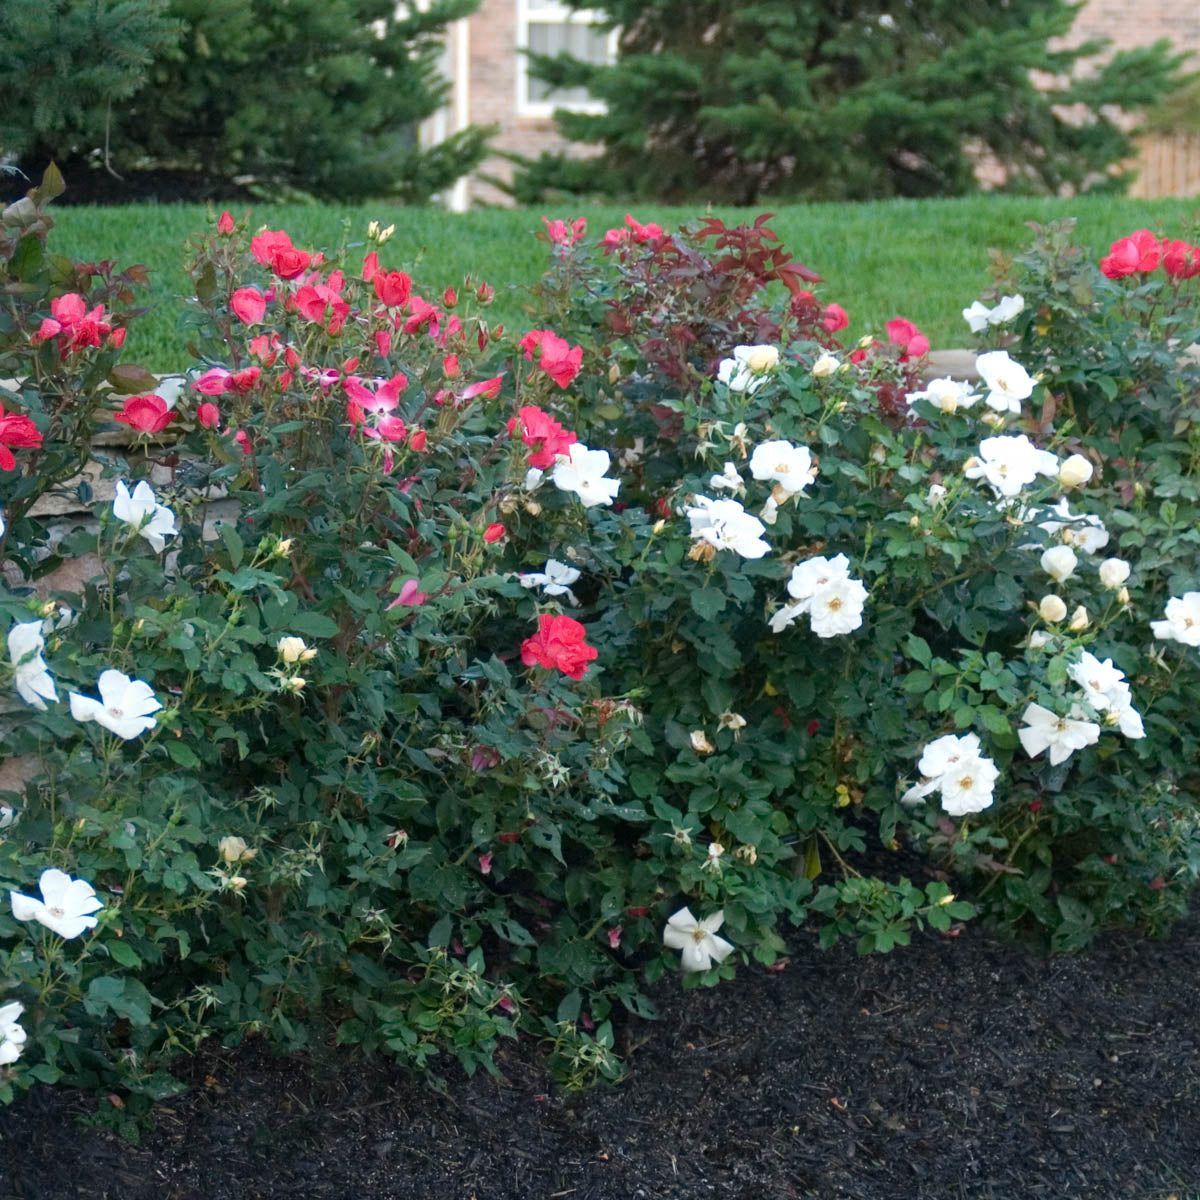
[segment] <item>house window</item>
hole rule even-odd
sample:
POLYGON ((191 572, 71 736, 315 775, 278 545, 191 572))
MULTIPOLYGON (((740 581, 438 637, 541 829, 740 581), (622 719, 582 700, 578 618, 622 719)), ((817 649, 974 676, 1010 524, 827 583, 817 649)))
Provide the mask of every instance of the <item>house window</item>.
POLYGON ((530 75, 525 50, 540 54, 554 55, 564 50, 584 61, 600 64, 610 64, 616 59, 617 33, 596 28, 595 23, 603 19, 603 13, 589 10, 576 10, 548 0, 518 0, 517 112, 523 116, 550 116, 557 107, 586 112, 604 112, 604 103, 595 99, 585 88, 555 88, 530 75))

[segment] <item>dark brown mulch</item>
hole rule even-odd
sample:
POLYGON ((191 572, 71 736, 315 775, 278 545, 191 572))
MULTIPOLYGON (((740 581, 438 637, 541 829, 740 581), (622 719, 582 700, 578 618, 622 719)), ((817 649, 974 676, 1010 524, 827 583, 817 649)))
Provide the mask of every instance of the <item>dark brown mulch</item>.
POLYGON ((88 1097, 41 1090, 0 1115, 0 1199, 81 1197, 132 1200, 242 1200, 249 1197, 472 1198, 479 1200, 742 1200, 802 1196, 879 1200, 1055 1197, 1195 1200, 1200 1193, 1200 1030, 1196 999, 1200 968, 1200 915, 1194 915, 1163 942, 1111 935, 1085 955, 1042 961, 968 927, 957 940, 928 935, 890 955, 859 959, 848 946, 823 953, 803 934, 784 972, 749 969, 720 989, 682 993, 673 979, 657 990, 664 1020, 637 1027, 629 1081, 621 1087, 567 1098, 548 1089, 535 1045, 516 1045, 502 1058, 506 1079, 452 1077, 447 1098, 400 1078, 386 1063, 359 1064, 340 1051, 318 1058, 275 1060, 260 1043, 214 1053, 189 1065, 193 1090, 160 1106, 154 1128, 140 1148, 71 1119, 94 1105, 88 1097))

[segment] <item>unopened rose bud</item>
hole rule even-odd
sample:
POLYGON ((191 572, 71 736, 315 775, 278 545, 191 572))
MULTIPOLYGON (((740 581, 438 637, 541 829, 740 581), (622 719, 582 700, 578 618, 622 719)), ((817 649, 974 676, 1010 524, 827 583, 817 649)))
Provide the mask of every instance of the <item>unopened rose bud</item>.
POLYGON ((304 663, 312 661, 316 656, 318 652, 316 648, 307 648, 299 655, 299 662, 304 663))
POLYGON ((306 680, 302 677, 298 676, 294 676, 284 681, 284 687, 297 693, 303 690, 306 686, 306 680))
POLYGON ((377 241, 380 246, 386 243, 395 234, 395 225, 391 224, 380 232, 377 241))
POLYGON ((221 838, 218 844, 218 849, 222 859, 227 863, 235 863, 245 857, 248 849, 247 844, 241 837, 231 835, 221 838))
POLYGON ((40 606, 37 613, 44 618, 49 618, 55 615, 57 608, 57 604, 53 601, 47 601, 40 606))
POLYGON ((1028 640, 1028 644, 1031 649, 1043 649, 1050 641, 1050 637, 1045 631, 1039 630, 1035 630, 1030 633, 1028 640))
POLYGON ((302 638, 294 636, 286 636, 280 638, 277 644, 277 651, 285 664, 293 664, 301 660, 302 656, 308 648, 302 638))
POLYGON ((525 509, 526 513, 532 516, 538 516, 542 511, 542 507, 540 503, 534 500, 528 500, 525 504, 525 509))
POLYGON ((878 464, 883 464, 886 460, 886 450, 881 444, 877 444, 872 447, 869 457, 872 461, 878 464))
POLYGON ((920 528, 920 520, 918 516, 914 514, 914 515, 910 517, 908 524, 910 528, 915 529, 920 528))
POLYGON ((1087 628, 1089 621, 1089 617, 1086 609, 1082 604, 1075 609, 1068 627, 1071 632, 1079 632, 1087 628))
POLYGON ((660 534, 666 528, 666 520, 661 518, 656 521, 652 527, 652 533, 656 535, 660 534))
POLYGON ((614 362, 610 367, 608 374, 608 380, 611 385, 616 385, 619 381, 621 377, 621 372, 618 364, 614 362))
POLYGON ((703 728, 690 732, 690 743, 695 752, 699 754, 705 755, 713 753, 715 749, 708 739, 703 728))
POLYGON ((1128 605, 1130 602, 1130 594, 1127 587, 1121 587, 1117 593, 1117 601, 1123 605, 1128 605))
POLYGON ((1103 587, 1110 590, 1120 589, 1130 576, 1131 568, 1127 561, 1115 557, 1106 559, 1099 565, 1099 578, 1103 587))
POLYGON ((1067 490, 1080 486, 1088 482, 1094 473, 1094 468, 1091 462, 1081 454, 1072 454, 1061 464, 1058 477, 1060 485, 1067 490))
POLYGON ((241 891, 246 887, 248 882, 246 878, 240 875, 236 875, 229 878, 227 882, 227 886, 234 891, 241 891))
POLYGON ((873 345, 875 340, 873 335, 865 335, 864 337, 860 338, 857 344, 859 349, 865 349, 869 348, 873 345))
POLYGON ((376 219, 369 222, 367 235, 369 240, 375 240, 378 236, 380 228, 379 222, 376 219))
POLYGON ((955 901, 955 894, 951 893, 948 893, 937 901, 937 905, 942 907, 947 906, 955 901))
POLYGON ((288 557, 291 552, 293 544, 293 538, 280 539, 274 550, 274 555, 281 558, 288 557))
POLYGON ((1042 568, 1056 583, 1061 583, 1067 579, 1073 574, 1078 560, 1073 550, 1069 546, 1059 545, 1050 548, 1043 553, 1040 560, 1042 568))
POLYGON ((1067 607, 1065 603, 1058 595, 1048 594, 1042 598, 1038 608, 1038 612, 1041 619, 1049 623, 1061 622, 1067 615, 1067 607))
POLYGON ((828 353, 822 353, 816 360, 811 368, 811 372, 814 378, 821 379, 827 378, 836 373, 841 365, 837 357, 828 353))
POLYGON ((779 349, 774 346, 757 346, 747 360, 747 365, 752 373, 762 373, 775 367, 779 360, 779 349))

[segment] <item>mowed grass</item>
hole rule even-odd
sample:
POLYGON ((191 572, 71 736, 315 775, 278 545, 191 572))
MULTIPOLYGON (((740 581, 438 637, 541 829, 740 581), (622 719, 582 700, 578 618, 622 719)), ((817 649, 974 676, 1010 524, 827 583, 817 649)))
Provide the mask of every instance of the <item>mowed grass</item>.
MULTIPOLYGON (((728 223, 752 220, 761 211, 776 212, 772 225, 792 254, 824 276, 818 295, 841 304, 851 317, 845 339, 878 329, 893 316, 906 315, 928 333, 935 348, 962 345, 968 337, 960 311, 989 283, 987 248, 1013 252, 1028 242, 1027 222, 1076 217, 1077 239, 1099 256, 1113 240, 1139 227, 1159 227, 1177 237, 1183 220, 1200 209, 1200 199, 1133 200, 1100 196, 1069 200, 1005 197, 975 197, 963 199, 710 210, 728 223)), ((497 291, 491 317, 513 328, 524 327, 522 288, 536 280, 546 263, 546 247, 532 236, 541 227, 541 210, 484 210, 463 215, 376 205, 357 207, 263 205, 252 210, 253 226, 287 229, 297 246, 330 251, 346 241, 360 256, 369 220, 396 224, 396 234, 380 256, 387 267, 407 269, 430 298, 449 284, 460 286, 465 276, 488 281, 497 291)), ((151 271, 150 312, 129 331, 127 357, 159 371, 180 370, 191 364, 178 324, 189 285, 184 270, 184 241, 190 233, 205 229, 213 214, 202 206, 147 206, 57 209, 52 246, 77 258, 145 264, 151 271)), ((553 211, 549 216, 587 216, 591 237, 622 223, 626 208, 581 206, 553 211)), ((699 205, 674 208, 638 207, 635 216, 673 228, 707 211, 699 205)))

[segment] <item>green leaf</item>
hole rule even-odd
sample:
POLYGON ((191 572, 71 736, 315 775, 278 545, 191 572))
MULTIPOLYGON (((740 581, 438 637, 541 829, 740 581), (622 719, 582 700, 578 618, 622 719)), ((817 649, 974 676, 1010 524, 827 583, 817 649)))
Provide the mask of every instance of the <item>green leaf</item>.
POLYGON ((712 620, 726 608, 727 599, 723 591, 710 587, 705 587, 692 590, 689 598, 692 609, 704 620, 712 620))
POLYGON ((219 533, 229 555, 232 570, 237 570, 243 560, 244 554, 244 545, 243 540, 232 525, 221 525, 219 529, 219 533))
POLYGON ((132 968, 136 968, 142 965, 142 960, 130 946, 122 941, 116 940, 105 943, 111 958, 120 965, 132 968))
POLYGON ((325 615, 309 611, 296 613, 290 620, 290 627, 296 634, 320 638, 331 638, 337 636, 339 629, 337 623, 325 615))

